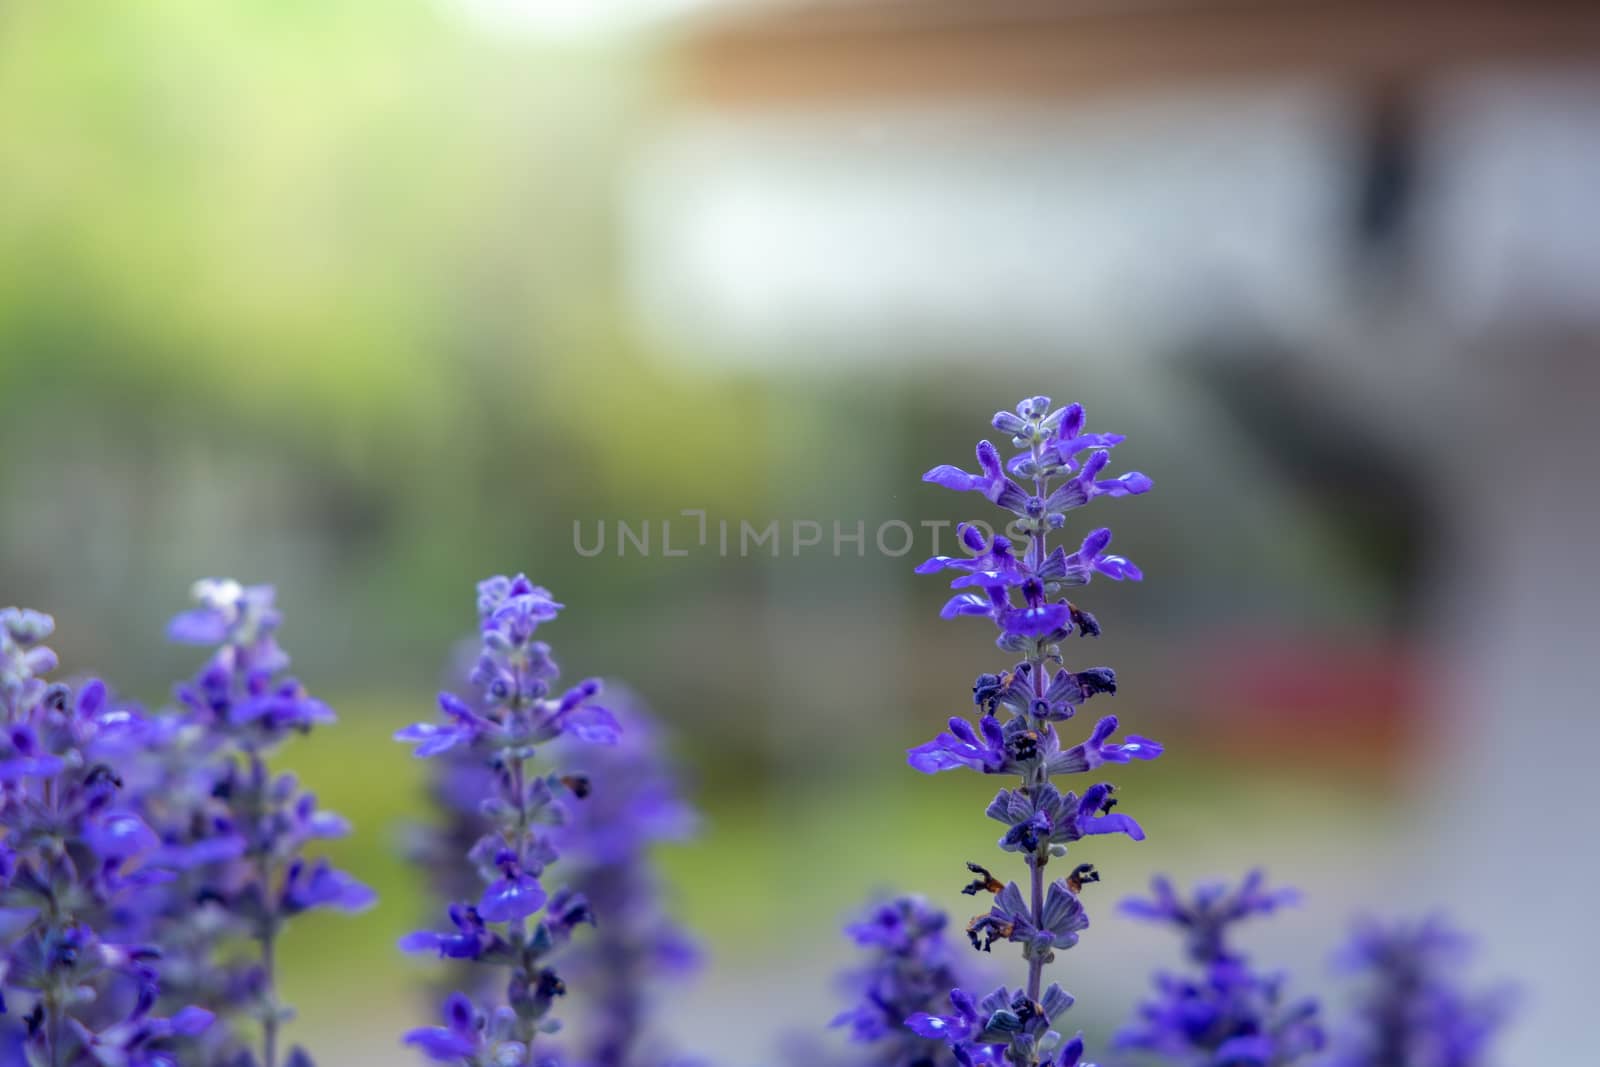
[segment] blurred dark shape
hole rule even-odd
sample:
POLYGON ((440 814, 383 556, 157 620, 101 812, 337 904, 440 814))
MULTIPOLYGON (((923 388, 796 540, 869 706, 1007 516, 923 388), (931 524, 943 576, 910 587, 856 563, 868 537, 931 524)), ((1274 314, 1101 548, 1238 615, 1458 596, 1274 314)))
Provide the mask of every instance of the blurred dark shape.
POLYGON ((1415 652, 1399 639, 1374 640, 1367 636, 1342 637, 1315 633, 1301 635, 1243 629, 1217 635, 1193 651, 1193 669, 1184 673, 1184 712, 1206 723, 1204 744, 1237 760, 1280 759, 1293 752, 1297 766, 1369 771, 1381 775, 1401 770, 1426 725, 1417 712, 1421 673, 1415 652))
POLYGON ((1420 178, 1419 107, 1417 87, 1407 79, 1376 80, 1362 101, 1352 226, 1357 260, 1354 269, 1371 271, 1386 284, 1403 280, 1409 266, 1414 218, 1420 178))
MULTIPOLYGON (((1425 555, 1441 535, 1441 519, 1426 465, 1395 432, 1385 433, 1344 406, 1330 402, 1328 390, 1286 346, 1266 338, 1210 338, 1194 361, 1200 369, 1192 377, 1259 447, 1259 455, 1282 474, 1282 482, 1325 518, 1325 526, 1342 549, 1363 569, 1395 591, 1387 626, 1398 631, 1415 622, 1425 579, 1425 555)), ((1396 208, 1371 207, 1374 218, 1396 208)))

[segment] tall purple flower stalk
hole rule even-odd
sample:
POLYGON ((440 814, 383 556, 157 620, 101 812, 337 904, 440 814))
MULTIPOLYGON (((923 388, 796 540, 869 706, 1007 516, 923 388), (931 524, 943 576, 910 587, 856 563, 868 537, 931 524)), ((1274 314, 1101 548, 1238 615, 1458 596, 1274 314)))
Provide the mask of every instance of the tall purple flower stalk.
POLYGON ((847 1028, 852 1041, 864 1047, 863 1063, 878 1067, 932 1067, 947 1060, 943 1038, 923 1036, 910 1028, 905 1021, 916 1014, 938 1012, 952 989, 961 984, 957 961, 946 937, 947 915, 918 896, 901 896, 869 906, 865 913, 846 927, 846 933, 866 955, 866 961, 842 977, 855 1002, 832 1019, 832 1026, 847 1028))
POLYGON ((951 718, 948 731, 908 752, 911 766, 928 773, 960 768, 1018 778, 1018 785, 1000 790, 985 813, 1006 827, 999 847, 1021 857, 1027 870, 1026 889, 972 862, 968 894, 992 893, 993 906, 967 927, 972 944, 988 952, 997 941, 1017 943, 1026 965, 1026 979, 1014 993, 1004 985, 981 1000, 960 989, 951 992, 951 1014, 917 1013, 908 1022, 922 1036, 942 1038, 963 1065, 1004 1060, 1019 1067, 1075 1067, 1082 1054, 1082 1037, 1064 1040, 1054 1027, 1074 999, 1054 984, 1044 989, 1042 973, 1057 951, 1072 948, 1089 922, 1078 894, 1098 876, 1090 864, 1078 864, 1064 877, 1047 881, 1046 866, 1083 837, 1114 832, 1144 838, 1134 819, 1114 811, 1114 787, 1102 781, 1078 794, 1059 790, 1051 778, 1159 755, 1161 746, 1136 734, 1116 743, 1117 718, 1102 717, 1083 742, 1064 744, 1057 731, 1089 698, 1116 692, 1116 676, 1108 667, 1068 670, 1061 645, 1070 638, 1099 636, 1099 622, 1066 597, 1067 589, 1087 584, 1095 574, 1115 580, 1143 578, 1133 562, 1109 552, 1110 530, 1094 529, 1072 553, 1050 543, 1071 512, 1097 498, 1142 494, 1152 483, 1140 472, 1101 477, 1122 435, 1084 433, 1084 408, 1076 404, 1053 410, 1047 397, 1032 397, 992 420, 1018 452, 1007 462, 988 440, 978 444, 978 473, 940 465, 923 479, 951 490, 978 492, 1004 513, 1004 534, 974 521, 958 528, 965 557, 936 556, 918 567, 918 573, 958 571, 942 617, 975 616, 989 619, 999 630, 997 646, 1020 659, 1005 673, 979 675, 973 690, 980 721, 951 718))
POLYGON ((1315 999, 1288 1000, 1285 974, 1256 972, 1245 955, 1229 942, 1235 925, 1254 917, 1267 915, 1299 899, 1295 890, 1266 888, 1263 872, 1254 871, 1234 890, 1218 882, 1199 885, 1187 899, 1180 897, 1164 877, 1152 881, 1152 899, 1130 898, 1120 906, 1125 915, 1173 926, 1184 938, 1186 956, 1198 974, 1157 973, 1155 994, 1139 1006, 1135 1019, 1116 1034, 1114 1047, 1145 1054, 1156 1062, 1181 1067, 1283 1067, 1303 1060, 1322 1049, 1325 1040, 1315 999))
MULTIPOLYGON (((595 745, 567 734, 546 749, 558 764, 582 769, 582 774, 564 776, 584 787, 584 797, 558 790, 564 822, 551 828, 569 884, 603 919, 591 933, 570 943, 555 960, 564 979, 581 984, 586 1005, 576 1025, 564 1027, 568 1062, 606 1067, 647 1067, 670 1059, 651 1026, 663 983, 683 980, 700 965, 698 949, 667 913, 652 854, 655 845, 686 839, 696 831, 700 818, 683 797, 662 737, 648 708, 625 688, 607 684, 607 703, 622 731, 615 745, 595 745)), ((411 836, 411 858, 427 876, 435 895, 447 903, 476 896, 482 889, 476 869, 459 859, 495 826, 483 810, 483 799, 497 790, 494 766, 470 746, 459 746, 430 759, 430 793, 439 817, 411 836)), ((460 961, 445 979, 448 988, 465 988, 476 994, 493 994, 492 969, 460 961)), ((490 706, 475 698, 474 711, 485 712, 490 706)))
POLYGON ((505 976, 504 997, 457 992, 445 999, 443 1025, 411 1030, 404 1039, 434 1061, 478 1067, 514 1067, 539 1062, 535 1041, 559 1028, 550 1011, 567 987, 550 962, 578 925, 595 922, 586 898, 567 887, 548 893, 543 876, 560 855, 559 832, 570 800, 580 800, 591 791, 588 779, 534 763, 541 749, 565 734, 590 743, 615 744, 621 732, 614 714, 592 701, 601 689, 598 680, 588 679, 555 698, 549 694, 559 672, 547 644, 534 638, 539 625, 555 618, 561 608, 546 590, 520 576, 490 578, 478 586, 481 650, 470 679, 480 693, 474 703, 445 692, 438 698, 444 722, 415 724, 398 732, 396 738, 416 745, 416 756, 428 758, 463 752, 489 772, 479 804, 488 828, 469 848, 466 859, 481 887, 475 899, 458 900, 449 906, 450 930, 414 932, 402 941, 402 949, 493 967, 505 976))
MULTIPOLYGON (((281 621, 271 586, 245 586, 227 579, 206 579, 193 587, 197 606, 173 618, 167 634, 175 642, 214 647, 197 676, 176 688, 177 710, 157 720, 142 765, 141 811, 161 835, 160 860, 176 872, 176 882, 155 896, 148 910, 148 936, 175 949, 175 968, 183 991, 203 998, 231 1023, 253 1022, 259 1033, 259 1060, 232 1028, 198 1053, 202 1062, 241 1067, 279 1067, 280 1028, 294 1015, 278 994, 277 947, 289 920, 312 909, 362 910, 374 902, 374 892, 324 860, 305 855, 308 844, 347 835, 350 826, 339 816, 319 808, 315 796, 301 788, 293 774, 273 774, 268 761, 287 739, 334 721, 334 712, 285 672, 290 661, 275 639, 281 621), (230 965, 232 944, 254 944, 254 952, 230 965)), ((294 1047, 287 1056, 288 1067, 312 1067, 309 1053, 294 1047)))
POLYGON ((0 1012, 0 1064, 39 1067, 172 1067, 171 1043, 209 1028, 212 1014, 190 1006, 165 1017, 155 1013, 160 990, 156 947, 123 940, 119 914, 138 891, 165 880, 168 874, 150 862, 159 851, 157 836, 128 805, 117 769, 142 742, 143 716, 111 698, 104 683, 93 679, 74 689, 43 678, 57 665, 54 653, 43 644, 55 626, 48 615, 11 608, 0 611, 0 847, 0 1012))
POLYGON ((1362 983, 1353 1023, 1337 1043, 1331 1067, 1481 1067, 1491 1062, 1492 1041, 1508 1016, 1510 996, 1505 989, 1467 991, 1460 975, 1471 952, 1470 941, 1439 918, 1385 924, 1368 918, 1359 924, 1336 958, 1339 969, 1362 983))

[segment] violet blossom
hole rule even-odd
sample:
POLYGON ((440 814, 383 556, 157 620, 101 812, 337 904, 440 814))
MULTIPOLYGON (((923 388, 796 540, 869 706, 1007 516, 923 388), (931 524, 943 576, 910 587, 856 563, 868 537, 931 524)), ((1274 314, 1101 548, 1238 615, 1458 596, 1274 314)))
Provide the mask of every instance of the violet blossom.
POLYGON ((1361 921, 1335 959, 1339 969, 1361 983, 1352 1024, 1340 1035, 1330 1067, 1482 1067, 1492 1062, 1492 1043, 1509 1015, 1511 996, 1504 987, 1469 991, 1461 976, 1471 952, 1470 940, 1435 916, 1421 921, 1384 923, 1371 919, 1361 921))
POLYGON ((160 949, 120 939, 118 913, 139 890, 165 881, 169 874, 151 862, 160 849, 156 835, 128 805, 117 767, 141 743, 142 715, 111 697, 103 682, 91 679, 74 689, 43 677, 56 667, 56 655, 42 643, 54 629, 53 619, 37 612, 7 608, 0 615, 0 923, 0 1062, 46 1064, 52 1067, 172 1067, 171 1043, 210 1028, 211 1012, 187 1006, 165 1016, 158 1013, 160 949))
POLYGON ((1254 871, 1235 889, 1220 883, 1201 884, 1186 898, 1179 896, 1165 877, 1152 881, 1152 899, 1133 898, 1122 902, 1121 912, 1135 918, 1167 924, 1182 935, 1192 972, 1181 974, 1162 972, 1155 975, 1155 993, 1140 1005, 1134 1019, 1114 1037, 1114 1048, 1143 1054, 1153 1062, 1178 1067, 1281 1067, 1303 1061, 1322 1049, 1325 1040, 1315 999, 1287 997, 1285 974, 1257 971, 1229 939, 1236 924, 1274 912, 1299 898, 1293 890, 1266 888, 1263 872, 1254 871))
POLYGON ((1142 840, 1143 832, 1132 818, 1112 810, 1117 801, 1110 783, 1093 784, 1081 794, 1060 791, 1051 777, 1158 757, 1162 746, 1135 734, 1116 742, 1117 717, 1105 715, 1082 742, 1064 742, 1057 729, 1095 695, 1116 693, 1117 680, 1110 668, 1068 669, 1063 642, 1101 634, 1100 623, 1065 594, 1096 576, 1139 581, 1143 573, 1132 562, 1109 551, 1110 531, 1095 529, 1071 552, 1049 540, 1067 524, 1068 513, 1096 498, 1146 493, 1152 481, 1138 472, 1107 479, 1101 475, 1121 435, 1083 433, 1084 410, 1077 404, 1051 411, 1048 397, 1032 397, 992 421, 1018 451, 1008 462, 988 440, 977 446, 978 473, 940 465, 923 479, 952 490, 978 492, 1007 514, 1003 533, 970 522, 958 528, 964 557, 935 556, 917 568, 918 573, 956 572, 943 617, 987 617, 998 627, 997 647, 1020 658, 1008 672, 979 675, 973 692, 980 719, 952 718, 947 731, 908 752, 910 765, 927 773, 962 768, 1019 778, 1018 786, 1000 789, 986 813, 1006 827, 999 846, 1022 857, 1028 872, 1026 889, 974 863, 968 894, 993 894, 992 907, 968 926, 972 946, 988 951, 1000 941, 1018 944, 1026 964, 1026 981, 1014 990, 1003 986, 981 999, 957 988, 950 995, 950 1012, 916 1012, 907 1022, 918 1035, 944 1040, 963 1065, 1004 1061, 1019 1067, 1076 1067, 1084 1051, 1081 1037, 1065 1038, 1057 1027, 1073 998, 1054 984, 1044 987, 1043 970, 1058 952, 1073 946, 1089 921, 1078 894, 1099 877, 1090 864, 1078 864, 1064 877, 1046 880, 1045 867, 1083 837, 1114 832, 1142 840))
POLYGON ((946 936, 947 916, 921 897, 901 896, 874 904, 844 930, 866 956, 865 962, 843 974, 843 983, 855 1002, 833 1018, 831 1026, 847 1029, 851 1040, 863 1048, 860 1062, 874 1067, 933 1067, 948 1060, 944 1038, 920 1034, 906 1024, 912 1015, 941 1011, 951 990, 961 983, 959 964, 946 936))
MULTIPOLYGON (((271 586, 246 586, 228 579, 207 579, 194 584, 196 607, 173 618, 167 630, 171 641, 215 647, 196 677, 176 687, 177 710, 152 722, 151 743, 133 773, 141 776, 140 811, 160 835, 159 859, 174 871, 175 882, 146 902, 148 936, 171 948, 176 989, 200 999, 227 1021, 196 1054, 201 1063, 225 1062, 230 1067, 279 1067, 279 1031, 294 1014, 278 992, 277 945, 286 924, 297 915, 315 909, 362 911, 376 900, 373 891, 307 850, 318 842, 347 835, 350 827, 340 816, 322 809, 291 773, 273 773, 268 760, 286 740, 334 720, 334 712, 285 672, 290 661, 275 639, 281 621, 271 586), (228 947, 239 941, 254 944, 254 952, 241 958, 228 947), (246 1046, 251 1029, 258 1034, 259 1057, 246 1046)), ((288 1067, 312 1067, 310 1055, 296 1047, 287 1056, 288 1067)))
POLYGON ((414 744, 419 758, 447 756, 476 763, 482 775, 466 774, 457 785, 483 788, 477 804, 486 828, 467 850, 466 863, 476 876, 476 892, 449 905, 449 929, 417 931, 403 939, 401 948, 492 968, 504 976, 503 990, 455 993, 446 1001, 445 1024, 408 1031, 404 1040, 434 1061, 478 1067, 518 1067, 544 1061, 536 1041, 560 1028, 551 1011, 567 985, 551 964, 578 926, 596 921, 585 897, 569 888, 548 889, 547 870, 560 856, 560 832, 571 804, 590 793, 589 780, 534 763, 542 748, 565 734, 590 743, 615 744, 621 731, 615 715, 593 700, 602 687, 592 678, 554 696, 551 687, 559 673, 548 645, 534 637, 540 624, 554 619, 561 608, 547 591, 521 576, 490 578, 478 586, 481 650, 470 677, 479 694, 473 702, 445 692, 438 698, 444 721, 414 724, 396 733, 396 739, 414 744))

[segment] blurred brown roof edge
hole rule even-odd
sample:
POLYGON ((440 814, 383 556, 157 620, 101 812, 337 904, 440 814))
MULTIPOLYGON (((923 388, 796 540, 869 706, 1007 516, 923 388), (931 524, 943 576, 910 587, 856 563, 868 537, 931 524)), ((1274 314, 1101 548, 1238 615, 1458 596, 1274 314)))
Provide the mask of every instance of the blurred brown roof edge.
POLYGON ((1525 63, 1600 63, 1600 5, 1586 0, 1135 0, 1127 2, 1041 0, 812 0, 808 2, 727 7, 681 25, 676 74, 683 101, 691 105, 761 108, 849 104, 869 99, 908 100, 936 96, 1055 98, 1175 86, 1193 82, 1304 74, 1380 81, 1424 75, 1439 68, 1525 63))

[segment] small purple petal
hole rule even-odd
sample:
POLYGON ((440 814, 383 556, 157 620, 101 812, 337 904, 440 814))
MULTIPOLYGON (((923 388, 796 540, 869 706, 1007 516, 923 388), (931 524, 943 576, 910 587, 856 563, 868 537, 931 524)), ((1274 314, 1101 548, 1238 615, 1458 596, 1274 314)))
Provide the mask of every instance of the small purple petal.
POLYGON ((192 1036, 202 1033, 210 1027, 215 1018, 212 1012, 198 1007, 190 1006, 180 1010, 169 1019, 171 1032, 185 1036, 192 1036))
POLYGON ((563 726, 565 731, 584 741, 606 745, 614 745, 621 735, 621 727, 614 715, 605 708, 593 705, 586 705, 575 709, 565 716, 563 726))
POLYGON ((479 907, 479 912, 484 919, 491 922, 507 922, 519 920, 538 911, 546 901, 547 895, 537 879, 522 872, 499 879, 484 891, 479 907))
POLYGON ((208 608, 197 608, 180 613, 169 622, 167 629, 167 639, 177 643, 199 645, 219 645, 227 638, 228 622, 220 613, 208 608))

